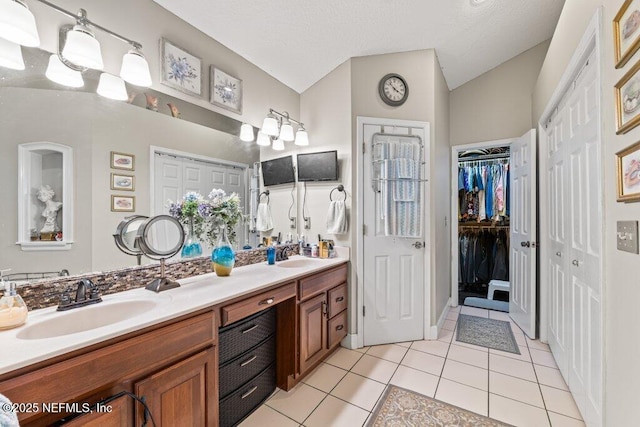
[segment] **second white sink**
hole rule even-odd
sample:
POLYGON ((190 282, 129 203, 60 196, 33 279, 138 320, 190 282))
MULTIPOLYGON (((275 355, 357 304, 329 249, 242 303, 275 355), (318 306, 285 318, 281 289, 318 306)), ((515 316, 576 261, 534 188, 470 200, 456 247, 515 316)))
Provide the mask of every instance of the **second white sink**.
POLYGON ((292 258, 288 260, 276 263, 277 267, 288 268, 301 268, 310 266, 323 261, 317 258, 297 257, 296 258, 292 258))

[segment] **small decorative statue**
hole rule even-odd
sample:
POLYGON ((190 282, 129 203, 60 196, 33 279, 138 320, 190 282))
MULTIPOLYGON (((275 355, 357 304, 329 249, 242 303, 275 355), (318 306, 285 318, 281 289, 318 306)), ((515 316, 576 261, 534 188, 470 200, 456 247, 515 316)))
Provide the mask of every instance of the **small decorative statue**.
POLYGON ((55 193, 49 185, 42 185, 37 193, 38 199, 45 204, 45 206, 42 215, 45 219, 44 225, 40 231, 43 233, 54 233, 59 231, 56 221, 57 215, 62 206, 62 203, 53 201, 55 193))

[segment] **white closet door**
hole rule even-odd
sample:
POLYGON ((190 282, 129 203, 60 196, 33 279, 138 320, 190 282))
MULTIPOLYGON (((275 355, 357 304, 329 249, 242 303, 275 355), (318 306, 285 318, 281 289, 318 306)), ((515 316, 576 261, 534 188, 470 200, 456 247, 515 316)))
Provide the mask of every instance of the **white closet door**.
POLYGON ((183 194, 183 167, 181 159, 157 154, 155 155, 154 188, 154 208, 153 212, 157 215, 162 214, 168 214, 168 201, 176 202, 182 198, 183 194))

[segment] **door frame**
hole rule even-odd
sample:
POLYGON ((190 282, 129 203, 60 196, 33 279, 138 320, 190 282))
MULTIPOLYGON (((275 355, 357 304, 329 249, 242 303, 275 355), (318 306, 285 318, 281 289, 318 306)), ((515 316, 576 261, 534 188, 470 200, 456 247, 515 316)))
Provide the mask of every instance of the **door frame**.
POLYGON ((425 288, 424 299, 423 335, 425 339, 434 338, 431 325, 432 297, 431 293, 435 291, 435 273, 434 266, 436 261, 431 258, 434 253, 431 249, 435 242, 433 238, 432 227, 435 231, 435 215, 431 215, 431 164, 433 157, 431 140, 432 139, 430 122, 382 118, 357 116, 357 126, 355 148, 357 153, 356 168, 357 213, 355 224, 357 237, 356 242, 356 252, 351 260, 355 260, 356 268, 356 295, 357 331, 356 336, 351 338, 351 345, 355 337, 355 345, 351 348, 360 348, 364 346, 364 319, 362 307, 364 306, 364 235, 363 231, 364 223, 364 192, 367 185, 364 181, 363 151, 366 143, 364 139, 363 130, 364 125, 374 125, 390 127, 419 127, 424 128, 424 151, 427 163, 425 168, 424 199, 424 238, 426 243, 424 253, 424 284, 425 288))
POLYGON ((461 151, 476 149, 492 148, 509 146, 519 138, 511 138, 451 146, 451 153, 451 236, 450 234, 451 246, 451 306, 456 308, 459 304, 458 298, 459 288, 458 284, 459 274, 458 238, 459 234, 457 225, 459 218, 455 215, 459 208, 458 203, 458 156, 461 151))

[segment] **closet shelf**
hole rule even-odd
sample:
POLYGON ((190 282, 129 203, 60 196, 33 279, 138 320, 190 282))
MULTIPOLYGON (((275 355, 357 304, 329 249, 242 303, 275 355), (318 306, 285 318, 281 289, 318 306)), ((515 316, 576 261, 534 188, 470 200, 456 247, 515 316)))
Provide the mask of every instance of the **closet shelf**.
POLYGON ((489 224, 477 223, 459 223, 458 226, 459 229, 465 229, 463 228, 474 229, 509 229, 510 225, 506 224, 506 225, 489 224))

